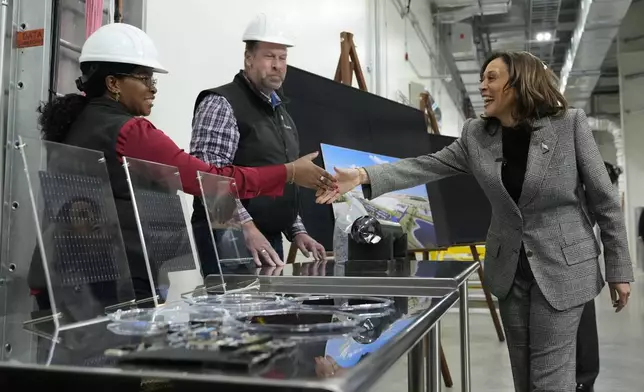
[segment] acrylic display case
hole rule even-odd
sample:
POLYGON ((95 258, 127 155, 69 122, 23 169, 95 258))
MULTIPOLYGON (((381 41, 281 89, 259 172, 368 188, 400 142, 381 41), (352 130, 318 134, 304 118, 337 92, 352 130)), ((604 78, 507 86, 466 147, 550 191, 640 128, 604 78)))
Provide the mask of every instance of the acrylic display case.
POLYGON ((155 305, 163 304, 170 298, 178 299, 182 293, 190 291, 203 282, 189 219, 180 176, 176 167, 130 158, 124 158, 124 166, 128 180, 144 255, 148 269, 149 278, 153 286, 155 305))
POLYGON ((16 143, 13 166, 15 171, 13 194, 18 201, 13 202, 13 209, 29 209, 30 213, 22 218, 31 220, 32 224, 25 222, 13 222, 9 234, 14 251, 24 253, 8 267, 28 283, 23 287, 15 286, 19 292, 7 293, 10 300, 15 296, 23 298, 31 296, 33 305, 27 309, 35 309, 24 323, 28 328, 51 330, 65 329, 117 310, 134 306, 135 297, 115 203, 103 154, 95 151, 41 140, 22 138, 16 143))
POLYGON ((198 178, 202 193, 202 200, 206 213, 212 241, 214 245, 216 260, 208 260, 201 263, 216 263, 220 274, 220 282, 208 287, 209 292, 222 293, 228 293, 257 289, 257 280, 255 276, 256 267, 252 257, 246 246, 239 213, 240 202, 236 185, 234 179, 202 172, 198 172, 198 178), (233 280, 227 279, 228 275, 241 275, 245 278, 233 280))
POLYGON ((364 318, 371 317, 381 317, 393 312, 393 301, 387 298, 381 297, 352 296, 315 295, 317 296, 303 296, 290 299, 300 306, 321 310, 332 310, 359 315, 364 318))
POLYGON ((185 301, 195 308, 218 309, 224 309, 233 313, 252 311, 289 308, 297 305, 288 298, 276 295, 249 291, 244 292, 230 292, 222 294, 216 294, 208 293, 201 295, 186 297, 185 301))
POLYGON ((362 331, 360 324, 364 319, 359 315, 331 310, 308 309, 295 306, 282 309, 258 310, 233 314, 227 321, 228 326, 238 331, 245 331, 276 336, 284 338, 303 340, 308 341, 348 335, 355 335, 362 331))

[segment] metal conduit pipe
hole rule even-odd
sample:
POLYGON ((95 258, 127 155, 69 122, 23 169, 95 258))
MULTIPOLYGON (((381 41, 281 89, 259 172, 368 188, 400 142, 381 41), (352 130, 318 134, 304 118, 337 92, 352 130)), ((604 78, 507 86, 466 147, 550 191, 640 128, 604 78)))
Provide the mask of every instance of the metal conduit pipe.
POLYGON ((81 47, 74 44, 61 38, 62 39, 59 39, 60 46, 71 50, 80 54, 82 50, 82 48, 81 47))
MULTIPOLYGON (((5 70, 4 69, 5 65, 5 61, 6 41, 5 34, 7 26, 7 21, 8 9, 9 5, 8 0, 2 0, 0 4, 0 29, 2 29, 2 36, 0 39, 0 93, 2 97, 2 101, 4 101, 5 90, 4 81, 5 70)), ((4 127, 4 112, 3 108, 0 108, 0 126, 4 127)))
MULTIPOLYGON (((454 61, 446 58, 444 60, 447 65, 452 76, 453 83, 446 84, 446 88, 454 102, 461 111, 465 118, 468 118, 468 108, 471 108, 471 103, 468 97, 467 92, 454 61), (467 104, 467 108, 462 106, 459 106, 459 103, 467 104)), ((406 7, 400 0, 391 0, 402 17, 406 15, 420 42, 424 48, 430 59, 434 64, 438 64, 440 60, 434 51, 432 45, 421 28, 415 14, 411 11, 407 12, 406 7)), ((439 51, 447 55, 449 51, 444 41, 439 42, 439 51)))
POLYGON ((375 72, 373 74, 376 95, 382 95, 383 91, 381 78, 382 74, 382 68, 383 62, 381 58, 382 54, 381 41, 381 25, 383 22, 383 16, 381 10, 381 0, 374 0, 370 3, 372 4, 374 28, 374 51, 373 55, 375 68, 375 72))
POLYGON ((51 28, 52 32, 51 41, 51 54, 50 59, 49 82, 49 101, 51 102, 56 96, 58 76, 59 60, 59 42, 63 40, 60 39, 60 24, 61 8, 60 0, 54 0, 52 6, 51 28))
MULTIPOLYGON (((2 36, 0 38, 0 104, 0 131, 0 138, 4 144, 5 140, 6 142, 7 134, 6 118, 8 107, 9 107, 8 100, 9 93, 5 94, 5 74, 6 52, 6 37, 7 29, 11 26, 8 26, 8 14, 9 4, 8 0, 2 0, 0 3, 0 28, 2 32, 2 36)), ((0 196, 3 196, 5 189, 5 184, 3 181, 0 185, 0 196)), ((0 169, 0 174, 4 180, 5 176, 5 165, 2 165, 2 169, 0 169)), ((4 161, 6 158, 5 154, 0 154, 0 160, 4 161)), ((0 208, 0 222, 3 222, 2 216, 3 208, 0 208)), ((2 226, 0 229, 4 237, 4 231, 2 226)), ((4 283, 0 279, 0 284, 4 283)))

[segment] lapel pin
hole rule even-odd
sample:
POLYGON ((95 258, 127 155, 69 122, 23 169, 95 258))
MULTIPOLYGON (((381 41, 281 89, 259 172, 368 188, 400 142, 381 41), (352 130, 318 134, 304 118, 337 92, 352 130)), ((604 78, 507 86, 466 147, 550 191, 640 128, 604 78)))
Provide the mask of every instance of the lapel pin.
POLYGON ((549 152, 549 148, 546 144, 542 142, 541 145, 541 149, 544 154, 548 152, 549 152))

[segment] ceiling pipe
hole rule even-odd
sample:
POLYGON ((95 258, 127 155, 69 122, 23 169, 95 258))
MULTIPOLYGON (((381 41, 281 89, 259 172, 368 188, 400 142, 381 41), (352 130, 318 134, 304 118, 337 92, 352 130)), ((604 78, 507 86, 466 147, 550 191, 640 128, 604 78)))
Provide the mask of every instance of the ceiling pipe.
MULTIPOLYGON (((450 52, 442 40, 438 43, 440 56, 447 66, 452 76, 453 83, 444 83, 452 99, 466 119, 469 114, 467 108, 472 108, 470 112, 474 112, 458 69, 450 52), (466 99, 467 102, 462 101, 466 99)), ((413 11, 407 9, 407 6, 402 4, 401 0, 391 0, 402 18, 407 18, 434 66, 439 64, 440 59, 436 54, 432 45, 421 28, 417 18, 413 11)))
POLYGON ((440 23, 451 24, 465 21, 466 20, 475 16, 485 16, 506 14, 510 11, 512 4, 512 0, 469 0, 461 4, 457 4, 451 3, 450 6, 445 6, 439 5, 440 13, 437 17, 437 19, 440 23))
MULTIPOLYGON (((478 75, 480 66, 484 63, 492 50, 492 37, 484 19, 498 17, 509 14, 512 9, 512 0, 453 0, 448 4, 446 0, 441 0, 437 5, 440 12, 436 17, 436 21, 449 28, 459 22, 471 25, 472 44, 473 44, 471 56, 473 61, 466 60, 460 55, 455 54, 453 48, 449 48, 452 56, 464 60, 456 62, 459 73, 467 71, 474 71, 478 75), (471 62, 476 63, 474 67, 471 62)), ((482 106, 478 89, 469 91, 465 89, 465 95, 471 107, 470 116, 465 117, 476 116, 475 108, 480 111, 482 106)))
POLYGON ((573 32, 571 41, 560 76, 560 89, 572 106, 585 108, 600 77, 600 73, 589 73, 596 71, 601 71, 602 64, 619 30, 621 24, 631 4, 631 0, 613 0, 609 3, 605 1, 582 0, 580 8, 576 27, 573 32), (586 74, 575 74, 581 70, 586 74))

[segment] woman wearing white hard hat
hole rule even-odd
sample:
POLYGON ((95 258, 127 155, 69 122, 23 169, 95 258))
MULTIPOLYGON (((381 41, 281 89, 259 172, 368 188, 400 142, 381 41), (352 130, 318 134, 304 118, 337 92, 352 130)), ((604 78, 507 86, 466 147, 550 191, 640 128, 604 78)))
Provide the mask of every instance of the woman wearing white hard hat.
MULTIPOLYGON (((143 117, 150 114, 157 89, 153 73, 168 73, 158 60, 156 47, 148 35, 136 27, 120 23, 103 26, 88 38, 82 49, 80 64, 82 75, 76 82, 78 89, 85 94, 70 94, 57 98, 41 107, 39 122, 45 140, 67 144, 104 152, 132 273, 135 281, 147 279, 130 196, 125 174, 121 164, 122 157, 129 157, 178 167, 185 192, 192 194, 200 194, 196 172, 201 171, 235 178, 240 198, 250 198, 260 195, 280 196, 287 181, 309 188, 327 188, 335 186, 331 175, 311 162, 315 153, 284 165, 248 168, 230 166, 216 167, 207 164, 185 153, 166 135, 143 117)), ((135 290, 145 290, 147 283, 135 284, 135 290)))

